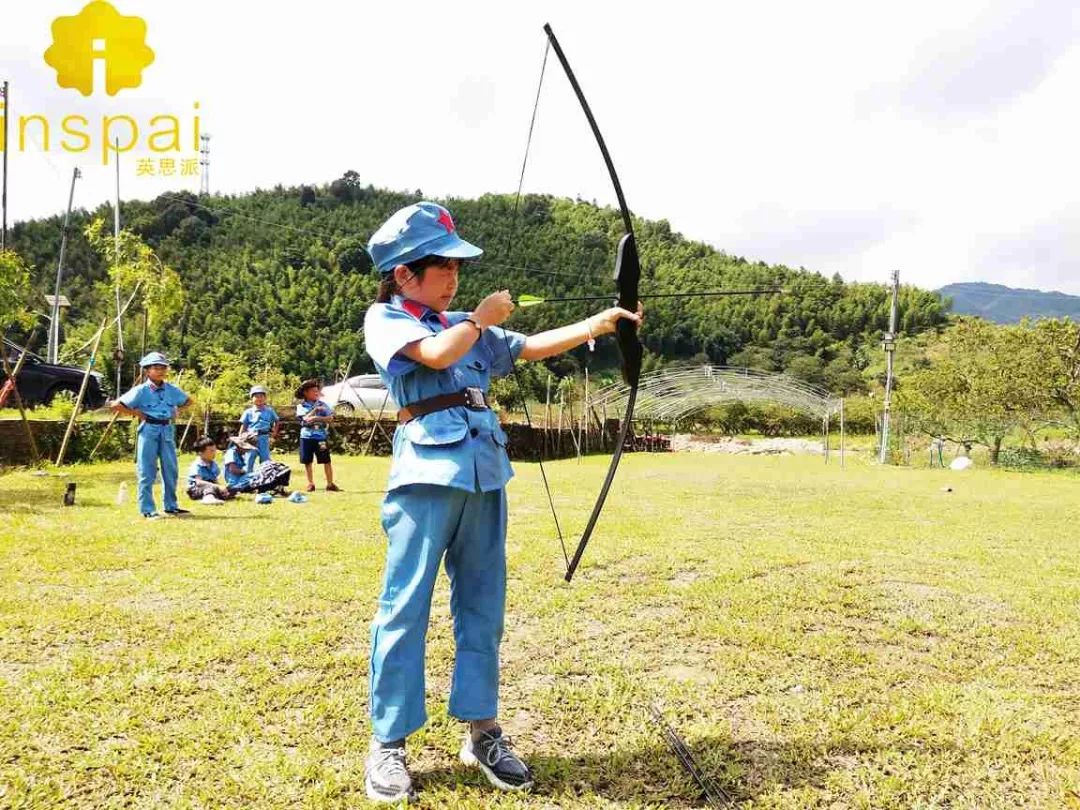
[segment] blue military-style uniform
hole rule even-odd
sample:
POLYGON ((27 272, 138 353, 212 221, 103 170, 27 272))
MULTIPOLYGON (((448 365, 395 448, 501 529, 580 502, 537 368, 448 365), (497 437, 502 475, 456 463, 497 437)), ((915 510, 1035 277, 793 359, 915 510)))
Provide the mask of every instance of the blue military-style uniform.
POLYGON ((189 467, 187 477, 187 487, 190 488, 200 481, 217 484, 221 474, 219 465, 213 460, 208 461, 202 458, 196 458, 189 467))
MULTIPOLYGON (((382 524, 389 540, 383 588, 372 629, 371 706, 374 738, 386 743, 402 739, 425 724, 424 649, 433 585, 443 557, 450 580, 456 654, 449 706, 450 714, 462 720, 484 720, 497 716, 499 669, 498 649, 502 635, 506 584, 505 547, 507 512, 505 486, 513 474, 505 449, 507 439, 494 412, 460 406, 428 413, 398 427, 393 437, 393 457, 387 494, 382 509, 382 524)), ((491 379, 509 374, 524 345, 526 336, 496 327, 486 328, 468 353, 450 368, 435 371, 399 353, 407 344, 429 337, 466 319, 468 312, 438 313, 396 295, 389 303, 374 304, 366 313, 364 330, 367 350, 395 401, 404 405, 471 387, 487 392, 491 379)))
POLYGON ((139 411, 144 417, 138 428, 136 451, 139 509, 145 516, 156 513, 152 488, 157 475, 159 462, 161 471, 164 510, 171 513, 178 510, 177 496, 178 464, 173 420, 176 408, 187 404, 189 397, 182 390, 167 381, 159 386, 147 381, 133 387, 118 400, 127 408, 139 411))
MULTIPOLYGON (((333 411, 327 403, 319 399, 314 401, 302 400, 296 405, 296 417, 301 420, 312 413, 316 416, 326 417, 332 415, 333 411)), ((327 424, 323 422, 306 423, 301 421, 300 438, 324 441, 328 438, 327 424)))
POLYGON ((257 433, 257 453, 251 454, 248 460, 249 472, 253 470, 256 459, 262 463, 271 460, 270 445, 270 434, 273 427, 280 419, 273 408, 267 405, 260 409, 253 405, 242 413, 240 423, 242 431, 253 431, 257 433))
POLYGON ((227 486, 232 489, 244 487, 252 475, 247 471, 249 463, 253 463, 258 451, 252 450, 243 450, 232 443, 225 452, 223 457, 224 479, 227 486), (234 472, 232 465, 235 465, 245 472, 239 473, 234 472))

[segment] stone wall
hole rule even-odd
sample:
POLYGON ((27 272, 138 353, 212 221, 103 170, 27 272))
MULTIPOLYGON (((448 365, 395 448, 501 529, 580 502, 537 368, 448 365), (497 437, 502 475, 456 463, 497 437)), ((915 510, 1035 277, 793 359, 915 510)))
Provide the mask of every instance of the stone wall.
MULTIPOLYGON (((618 420, 609 420, 603 431, 595 428, 582 438, 576 431, 535 428, 516 423, 503 424, 509 439, 507 450, 512 460, 530 460, 574 457, 577 453, 574 439, 578 437, 583 453, 610 453, 618 428, 618 420)), ((398 423, 391 420, 338 419, 331 428, 328 441, 333 452, 348 455, 390 455, 391 439, 398 423)), ((21 419, 0 420, 0 465, 18 466, 32 463, 30 447, 21 419)), ((117 421, 94 460, 102 460, 132 457, 134 453, 134 430, 130 420, 122 419, 117 421)), ((87 461, 108 422, 79 421, 76 426, 66 457, 67 462, 87 461)), ((32 420, 30 424, 40 451, 46 460, 54 460, 61 444, 66 426, 65 422, 32 420)), ((278 453, 296 453, 299 441, 299 423, 294 419, 283 419, 281 432, 274 447, 278 453)), ((220 447, 225 447, 227 437, 238 430, 238 421, 213 418, 208 430, 220 447)), ((200 423, 191 425, 181 450, 188 451, 202 432, 200 423)), ((181 440, 185 422, 177 425, 177 440, 181 440)))

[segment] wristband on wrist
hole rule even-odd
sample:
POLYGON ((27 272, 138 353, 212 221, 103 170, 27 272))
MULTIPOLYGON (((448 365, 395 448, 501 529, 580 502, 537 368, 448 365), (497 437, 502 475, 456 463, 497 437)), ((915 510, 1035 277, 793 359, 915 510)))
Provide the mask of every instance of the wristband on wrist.
POLYGON ((478 333, 482 333, 484 329, 474 317, 470 316, 466 318, 463 320, 472 324, 477 328, 478 333))
POLYGON ((589 350, 591 352, 595 351, 595 343, 596 343, 591 325, 591 319, 586 317, 585 321, 587 336, 586 342, 589 350))

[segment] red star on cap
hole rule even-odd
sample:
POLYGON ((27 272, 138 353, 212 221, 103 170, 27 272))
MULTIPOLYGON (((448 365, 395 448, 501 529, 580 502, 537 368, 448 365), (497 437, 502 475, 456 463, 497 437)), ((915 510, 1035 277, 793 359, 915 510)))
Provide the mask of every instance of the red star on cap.
POLYGON ((451 233, 455 230, 455 226, 448 212, 444 210, 440 214, 437 221, 446 228, 447 232, 451 233))

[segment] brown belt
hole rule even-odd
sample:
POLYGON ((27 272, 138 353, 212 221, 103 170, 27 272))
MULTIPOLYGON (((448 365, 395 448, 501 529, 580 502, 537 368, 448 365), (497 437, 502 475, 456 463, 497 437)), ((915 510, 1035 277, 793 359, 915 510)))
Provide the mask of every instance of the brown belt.
POLYGON ((471 410, 485 410, 489 407, 483 390, 475 387, 469 387, 457 392, 439 395, 412 403, 402 408, 398 412, 399 423, 404 424, 414 419, 430 413, 456 407, 465 407, 471 410))

